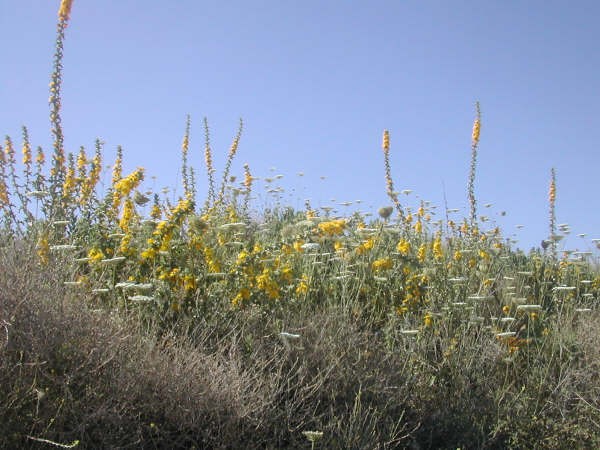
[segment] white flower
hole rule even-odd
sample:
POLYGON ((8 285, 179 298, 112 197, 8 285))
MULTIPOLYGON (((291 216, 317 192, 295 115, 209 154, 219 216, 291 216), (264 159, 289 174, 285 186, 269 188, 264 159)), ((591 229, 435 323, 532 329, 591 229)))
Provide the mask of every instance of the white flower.
POLYGON ((400 333, 407 336, 416 336, 419 332, 419 330, 415 329, 409 329, 405 330, 401 330, 400 333))
POLYGON ((319 431, 304 431, 303 433, 308 440, 312 443, 313 443, 319 440, 323 437, 323 432, 319 431))
POLYGON ((36 190, 35 191, 31 191, 26 193, 26 196, 30 197, 41 198, 50 194, 46 191, 36 190))
POLYGON ((541 305, 527 304, 522 304, 517 306, 517 311, 524 311, 529 312, 534 311, 538 311, 542 310, 542 306, 541 305))
POLYGON ((306 243, 300 246, 304 250, 315 250, 319 248, 319 244, 317 243, 306 243))
POLYGON ((298 339, 302 336, 301 335, 297 334, 294 334, 286 332, 282 332, 279 334, 282 338, 289 339, 298 339))
POLYGON ((497 333, 496 336, 497 338, 501 338, 512 337, 516 336, 516 332, 503 332, 501 333, 497 333))
POLYGON ((77 246, 68 244, 64 244, 62 245, 53 245, 49 247, 51 251, 62 251, 77 250, 78 248, 77 246))
POLYGON ((572 291, 576 289, 576 287, 568 286, 557 286, 552 289, 553 292, 562 291, 572 291))
POLYGON ((494 298, 493 296, 475 295, 471 295, 467 297, 467 299, 472 300, 493 300, 494 298))
POLYGON ((108 259, 102 259, 101 262, 102 263, 106 265, 116 265, 121 262, 127 259, 125 258, 127 257, 121 256, 117 257, 115 257, 108 259))
POLYGON ((142 295, 134 295, 127 298, 131 301, 140 302, 149 302, 157 300, 153 297, 142 295))

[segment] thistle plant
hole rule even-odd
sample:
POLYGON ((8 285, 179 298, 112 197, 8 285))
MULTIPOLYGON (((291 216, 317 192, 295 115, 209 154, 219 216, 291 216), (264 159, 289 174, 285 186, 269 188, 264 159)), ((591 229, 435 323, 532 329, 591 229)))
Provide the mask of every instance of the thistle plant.
POLYGON ((481 121, 481 114, 479 102, 476 102, 476 117, 473 124, 471 148, 471 156, 469 176, 468 187, 468 195, 470 206, 470 223, 471 227, 476 227, 476 201, 474 189, 476 170, 478 145, 479 145, 481 121))

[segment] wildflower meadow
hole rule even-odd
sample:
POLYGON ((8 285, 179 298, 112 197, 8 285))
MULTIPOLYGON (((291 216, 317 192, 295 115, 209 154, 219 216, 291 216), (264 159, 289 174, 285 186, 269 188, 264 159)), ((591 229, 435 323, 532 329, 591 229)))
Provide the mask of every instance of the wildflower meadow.
POLYGON ((600 448, 600 318, 597 305, 600 294, 600 273, 593 253, 564 251, 560 246, 566 228, 556 225, 555 206, 560 197, 557 171, 548 173, 548 234, 539 248, 527 253, 513 247, 500 228, 480 218, 476 193, 480 134, 485 131, 478 102, 475 107, 472 131, 466 130, 465 164, 471 163, 465 191, 470 207, 469 215, 459 220, 446 208, 443 220, 435 220, 431 203, 409 209, 394 186, 394 169, 391 164, 392 136, 384 129, 381 148, 373 150, 382 162, 381 186, 389 200, 370 216, 358 212, 345 215, 306 203, 303 210, 282 205, 257 210, 252 200, 258 186, 250 164, 239 174, 232 173, 232 163, 243 146, 244 122, 239 121, 223 168, 214 167, 208 120, 204 119, 204 168, 189 165, 191 118, 182 121, 180 198, 147 188, 149 175, 143 167, 123 173, 127 149, 117 148, 115 161, 107 161, 101 140, 91 149, 66 150, 61 122, 63 54, 73 1, 61 0, 50 89, 51 150, 34 146, 25 126, 20 137, 5 137, 0 147, 0 448, 337 448, 341 449, 600 448), (206 177, 208 190, 199 193, 197 180, 206 177))

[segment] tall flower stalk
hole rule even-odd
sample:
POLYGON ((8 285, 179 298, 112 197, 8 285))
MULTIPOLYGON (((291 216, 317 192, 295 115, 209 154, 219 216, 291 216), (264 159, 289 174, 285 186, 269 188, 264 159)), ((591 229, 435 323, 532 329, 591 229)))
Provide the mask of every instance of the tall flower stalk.
POLYGON ((550 235, 549 235, 551 250, 551 254, 553 258, 556 258, 556 217, 555 213, 556 191, 556 172, 553 167, 551 170, 551 177, 548 197, 549 205, 549 229, 550 235))
POLYGON ((398 199, 398 196, 394 189, 393 180, 391 174, 391 168, 389 155, 390 147, 390 138, 388 130, 384 130, 383 135, 383 140, 382 147, 384 155, 385 176, 386 182, 386 191, 388 196, 394 205, 398 212, 400 219, 403 219, 403 215, 404 216, 402 207, 398 199))
POLYGON ((193 199, 193 192, 191 188, 190 174, 188 164, 188 158, 189 144, 190 134, 191 120, 190 115, 187 115, 185 131, 182 143, 182 169, 181 167, 182 175, 182 181, 184 190, 184 194, 186 199, 193 199))
POLYGON ((207 171, 208 183, 208 193, 206 201, 206 208, 213 204, 215 200, 215 189, 214 174, 215 170, 213 164, 212 156, 212 152, 210 144, 210 132, 207 119, 205 116, 204 120, 205 142, 205 148, 204 155, 205 163, 207 171))
POLYGON ((471 227, 476 227, 476 219, 477 209, 474 188, 477 159, 477 152, 480 138, 481 118, 481 114, 479 102, 476 102, 476 117, 473 124, 471 148, 471 157, 468 187, 468 195, 470 206, 470 217, 471 227))
POLYGON ((243 129, 243 121, 240 117, 239 123, 238 130, 234 138, 229 150, 228 155, 223 173, 221 184, 218 197, 216 203, 220 205, 224 200, 224 195, 232 162, 237 152, 243 129))
MULTIPOLYGON (((53 136, 53 152, 51 173, 50 180, 50 186, 53 202, 63 198, 62 191, 66 175, 66 160, 64 148, 64 136, 62 128, 61 111, 61 94, 63 62, 63 53, 65 34, 65 30, 68 24, 73 0, 62 0, 58 14, 57 33, 53 63, 53 71, 51 76, 49 101, 51 109, 50 117, 51 125, 51 132, 53 136)), ((61 201, 60 205, 53 204, 50 212, 53 217, 58 213, 57 208, 64 209, 61 201)))

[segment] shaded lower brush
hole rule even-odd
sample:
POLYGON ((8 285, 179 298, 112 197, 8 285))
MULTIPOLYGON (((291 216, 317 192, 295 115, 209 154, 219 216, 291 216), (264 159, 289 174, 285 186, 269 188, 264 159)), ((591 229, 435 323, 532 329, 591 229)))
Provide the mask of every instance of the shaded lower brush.
POLYGON ((508 359, 504 344, 477 328, 442 327, 413 336, 393 336, 393 322, 378 331, 368 318, 353 314, 353 306, 300 304, 267 312, 260 308, 247 308, 234 314, 174 322, 169 330, 100 304, 92 297, 63 288, 68 265, 39 268, 32 245, 20 241, 0 250, 0 321, 3 330, 0 352, 0 448, 48 448, 46 441, 83 448, 311 448, 308 436, 319 436, 314 448, 365 449, 419 448, 534 448, 597 447, 600 443, 595 429, 600 420, 598 317, 566 318, 548 331, 551 338, 515 351, 508 359))

